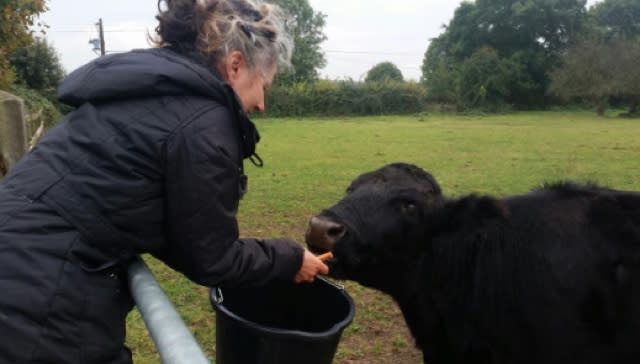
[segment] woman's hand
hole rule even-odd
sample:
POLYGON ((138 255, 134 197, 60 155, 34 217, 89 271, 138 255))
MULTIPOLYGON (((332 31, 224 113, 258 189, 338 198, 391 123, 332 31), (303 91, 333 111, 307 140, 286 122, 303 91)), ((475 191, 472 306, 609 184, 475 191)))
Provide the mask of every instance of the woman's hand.
POLYGON ((328 274, 329 270, 328 266, 326 265, 319 259, 306 249, 305 251, 302 265, 299 271, 294 278, 294 283, 309 282, 313 282, 317 274, 328 274))

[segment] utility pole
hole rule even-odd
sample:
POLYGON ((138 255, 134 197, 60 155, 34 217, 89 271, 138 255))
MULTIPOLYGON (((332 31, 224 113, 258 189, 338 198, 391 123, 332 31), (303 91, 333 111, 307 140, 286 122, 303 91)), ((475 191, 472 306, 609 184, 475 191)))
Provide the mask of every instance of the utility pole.
POLYGON ((105 47, 105 42, 104 35, 102 18, 100 18, 98 23, 99 31, 100 46, 101 56, 104 56, 106 52, 105 47))
POLYGON ((99 37, 90 39, 89 42, 93 47, 93 52, 100 51, 100 56, 104 56, 106 52, 104 34, 102 18, 101 17, 96 25, 98 27, 98 31, 99 37))

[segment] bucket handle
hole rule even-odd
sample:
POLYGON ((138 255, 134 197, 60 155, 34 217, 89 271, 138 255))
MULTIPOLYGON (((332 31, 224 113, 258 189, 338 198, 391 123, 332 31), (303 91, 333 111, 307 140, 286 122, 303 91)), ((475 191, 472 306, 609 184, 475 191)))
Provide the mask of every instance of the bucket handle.
MULTIPOLYGON (((222 291, 219 287, 216 287, 213 295, 212 296, 213 301, 217 304, 219 305, 223 303, 224 299, 224 297, 222 291)), ((342 285, 338 284, 323 276, 317 276, 317 278, 334 287, 340 290, 344 291, 345 287, 342 285)))
POLYGON ((213 301, 217 304, 219 305, 223 303, 224 299, 222 292, 222 290, 218 287, 216 287, 213 295, 212 296, 213 301))
POLYGON ((338 284, 323 276, 319 276, 318 274, 317 278, 327 283, 340 290, 344 291, 345 289, 346 288, 342 285, 338 284))

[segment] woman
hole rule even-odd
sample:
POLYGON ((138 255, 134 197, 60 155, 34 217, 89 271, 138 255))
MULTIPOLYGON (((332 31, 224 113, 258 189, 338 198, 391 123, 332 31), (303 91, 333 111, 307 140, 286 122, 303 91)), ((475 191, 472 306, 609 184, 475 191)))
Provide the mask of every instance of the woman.
POLYGON ((246 189, 243 160, 254 156, 259 136, 246 113, 264 110, 264 92, 273 80, 278 62, 290 61, 290 38, 282 31, 283 19, 277 7, 255 0, 159 0, 157 48, 103 57, 73 72, 59 88, 60 100, 75 107, 0 183, 0 297, 0 363, 131 363, 131 353, 124 347, 125 318, 132 306, 126 282, 125 265, 135 254, 151 253, 195 282, 209 286, 259 285, 272 280, 312 281, 317 274, 326 274, 329 268, 298 244, 289 240, 239 239, 236 215, 239 200, 246 189))

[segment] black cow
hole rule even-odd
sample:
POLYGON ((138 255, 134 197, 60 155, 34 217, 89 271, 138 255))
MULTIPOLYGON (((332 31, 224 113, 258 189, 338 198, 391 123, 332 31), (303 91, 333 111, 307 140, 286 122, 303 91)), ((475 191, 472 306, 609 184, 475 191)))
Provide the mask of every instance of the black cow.
POLYGON ((432 176, 416 166, 396 163, 358 177, 349 186, 346 197, 311 220, 306 236, 308 246, 316 253, 332 250, 335 259, 329 263, 334 278, 353 280, 391 295, 399 305, 426 363, 508 364, 601 364, 640 363, 640 194, 566 182, 544 186, 527 194, 502 198, 472 195, 454 199, 446 198, 432 176))

